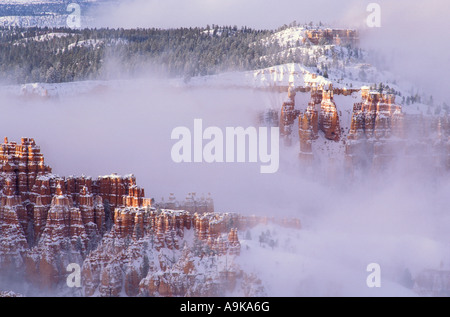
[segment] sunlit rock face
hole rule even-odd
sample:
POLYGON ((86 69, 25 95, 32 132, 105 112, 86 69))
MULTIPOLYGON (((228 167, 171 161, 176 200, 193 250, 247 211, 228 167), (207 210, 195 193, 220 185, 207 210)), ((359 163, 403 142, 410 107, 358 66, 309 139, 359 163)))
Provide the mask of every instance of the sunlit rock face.
POLYGON ((6 137, 4 142, 0 147, 0 183, 1 195, 0 218, 0 267, 5 270, 23 271, 30 280, 43 287, 51 288, 65 278, 67 265, 72 262, 81 263, 86 255, 95 248, 107 228, 107 218, 112 224, 114 208, 137 207, 151 206, 150 199, 145 199, 143 189, 139 188, 133 175, 119 176, 114 174, 100 177, 96 180, 84 176, 78 177, 60 177, 51 173, 51 168, 45 165, 43 155, 33 139, 22 138, 21 143, 9 142, 6 137))
POLYGON ((220 296, 235 292, 247 296, 260 296, 266 293, 258 277, 243 271, 234 260, 241 255, 241 244, 238 233, 261 224, 274 223, 281 226, 300 229, 300 221, 296 219, 281 219, 258 216, 244 216, 234 213, 214 213, 214 202, 210 194, 206 196, 189 193, 184 201, 179 202, 172 193, 168 200, 159 202, 144 197, 144 190, 137 186, 134 175, 123 176, 112 174, 94 179, 84 176, 61 177, 51 173, 33 139, 23 139, 20 145, 6 140, 2 146, 0 175, 1 195, 0 218, 0 272, 12 272, 21 276, 33 287, 46 292, 62 292, 71 295, 66 284, 69 273, 67 267, 71 264, 78 264, 81 270, 81 289, 75 294, 85 296, 220 296))
POLYGON ((340 131, 339 118, 335 103, 333 99, 333 89, 325 90, 323 92, 320 111, 319 116, 319 129, 324 132, 325 138, 329 140, 335 141, 339 141, 340 137, 340 131))
POLYGON ((373 171, 381 171, 387 168, 396 157, 406 161, 416 160, 435 165, 437 169, 448 169, 448 159, 449 155, 448 148, 448 142, 449 130, 447 124, 449 116, 428 116, 404 113, 401 105, 396 104, 394 95, 362 89, 362 102, 354 104, 352 119, 346 150, 346 155, 349 167, 352 168, 363 165, 371 167, 373 171))
POLYGON ((400 160, 412 164, 423 164, 439 170, 448 170, 450 166, 449 138, 450 132, 448 115, 426 115, 403 110, 404 107, 396 102, 395 95, 365 87, 349 90, 334 88, 330 85, 322 86, 292 89, 288 94, 288 101, 283 103, 280 113, 280 128, 282 138, 288 140, 287 145, 299 144, 299 157, 306 167, 332 161, 334 166, 351 176, 356 169, 374 172, 383 171, 392 167, 400 160), (346 109, 341 103, 343 95, 353 100, 351 109, 347 109, 349 116, 348 128, 344 129, 341 116, 346 109), (296 104, 295 91, 305 91, 310 93, 310 100, 306 105, 296 104), (333 153, 329 150, 328 142, 333 142, 338 150, 333 153), (291 133, 296 123, 298 126, 298 139, 291 133), (340 96, 339 101, 335 102, 335 96, 340 96))
POLYGON ((299 115, 299 111, 295 107, 295 99, 296 93, 294 89, 290 88, 288 92, 288 98, 283 104, 281 108, 280 121, 280 134, 284 139, 286 144, 291 144, 291 135, 293 131, 293 125, 295 121, 299 115))
POLYGON ((358 31, 349 29, 337 29, 325 28, 322 29, 305 30, 305 39, 309 40, 313 44, 317 45, 321 43, 326 43, 338 45, 346 45, 348 44, 353 46, 359 44, 359 35, 358 31))

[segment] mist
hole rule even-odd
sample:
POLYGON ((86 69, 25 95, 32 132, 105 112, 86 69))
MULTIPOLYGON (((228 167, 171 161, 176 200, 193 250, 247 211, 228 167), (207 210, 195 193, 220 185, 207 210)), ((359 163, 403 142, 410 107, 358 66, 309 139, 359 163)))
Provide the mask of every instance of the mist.
MULTIPOLYGON (((358 179, 350 179, 342 169, 337 178, 331 178, 321 169, 307 169, 298 159, 299 146, 295 142, 290 148, 281 144, 279 172, 272 174, 260 174, 260 163, 174 163, 171 158, 171 148, 176 141, 171 139, 171 132, 175 127, 184 126, 193 129, 194 118, 202 118, 204 127, 247 127, 256 125, 258 113, 268 108, 278 109, 285 97, 284 93, 239 89, 199 88, 177 85, 172 81, 152 78, 91 83, 93 89, 79 95, 71 83, 60 85, 60 97, 47 99, 29 99, 5 94, 2 98, 2 114, 5 119, 2 125, 3 134, 11 141, 20 142, 20 137, 34 137, 45 157, 46 163, 53 168, 53 173, 64 176, 85 174, 94 177, 115 172, 122 174, 132 173, 136 176, 138 185, 145 188, 146 197, 154 197, 157 201, 173 192, 181 201, 188 192, 212 194, 217 212, 234 212, 281 217, 296 217, 302 221, 302 230, 293 233, 286 229, 286 236, 292 235, 291 247, 282 245, 274 254, 244 252, 240 260, 244 267, 259 274, 264 279, 273 280, 272 264, 280 269, 269 289, 269 295, 295 296, 300 295, 333 295, 331 289, 338 288, 338 295, 414 295, 411 291, 400 285, 397 280, 400 273, 407 269, 414 275, 425 269, 449 268, 448 224, 449 220, 448 208, 450 204, 448 175, 439 175, 425 164, 408 166, 402 161, 393 162, 393 169, 373 175, 369 173, 358 179), (377 262, 383 267, 384 287, 371 293, 365 284, 366 264, 377 262)), ((284 234, 279 227, 274 230, 282 240, 284 234)))
MULTIPOLYGON (((112 81, 108 84, 92 84, 94 92, 78 95, 69 93, 56 99, 42 100, 11 99, 3 104, 4 114, 16 118, 20 118, 20 129, 14 119, 3 126, 4 135, 19 142, 21 137, 34 137, 45 156, 47 164, 53 168, 53 172, 62 176, 86 174, 94 177, 115 172, 122 174, 135 173, 139 185, 146 189, 146 195, 157 200, 173 192, 179 194, 181 201, 188 192, 217 194, 217 200, 223 204, 223 208, 232 210, 241 204, 233 197, 239 196, 242 189, 235 189, 230 185, 246 175, 255 180, 259 179, 271 184, 271 177, 263 178, 260 174, 260 163, 215 163, 211 164, 189 163, 176 163, 171 160, 171 148, 177 142, 171 139, 171 133, 174 128, 184 126, 193 129, 194 119, 199 118, 203 120, 203 127, 216 126, 224 129, 228 126, 238 126, 247 127, 256 125, 258 111, 281 103, 282 94, 274 95, 270 93, 239 90, 203 89, 178 88, 154 79, 112 81), (97 92, 96 85, 103 87, 101 92, 97 92)), ((252 196, 259 194, 247 184, 249 196, 246 200, 251 201, 259 200, 252 196)), ((61 91, 74 89, 72 84, 61 84, 61 91)), ((264 196, 264 188, 260 194, 264 196)))
MULTIPOLYGON (((425 269, 450 269, 449 225, 450 187, 448 175, 436 172, 426 161, 410 166, 400 159, 393 162, 390 169, 376 174, 364 173, 361 178, 351 179, 342 168, 336 178, 331 179, 324 169, 307 169, 298 159, 299 146, 296 142, 290 147, 281 145, 279 171, 273 174, 260 174, 260 163, 174 163, 171 157, 171 149, 175 142, 170 136, 173 129, 182 125, 193 130, 194 119, 202 118, 204 127, 247 127, 256 125, 259 112, 271 107, 278 111, 286 95, 282 93, 241 89, 202 88, 186 86, 167 79, 163 74, 146 74, 137 78, 88 83, 93 87, 80 94, 73 83, 61 84, 59 97, 47 99, 18 97, 6 92, 2 92, 0 104, 3 120, 2 133, 12 141, 20 142, 21 137, 33 137, 56 175, 64 176, 85 174, 94 177, 111 173, 126 174, 133 173, 147 196, 157 201, 173 192, 180 201, 187 193, 212 194, 216 211, 299 218, 303 224, 299 232, 270 228, 280 240, 280 248, 272 252, 243 251, 239 264, 269 281, 268 296, 328 295, 397 296, 416 294, 399 283, 399 277, 406 268, 415 276, 425 269), (381 289, 368 289, 365 283, 367 263, 378 262, 382 268, 383 283, 381 289)), ((295 20, 299 22, 320 21, 339 26, 361 27, 361 46, 379 51, 388 58, 384 67, 444 101, 450 60, 447 55, 449 43, 443 38, 450 25, 446 15, 450 5, 444 1, 379 1, 382 9, 382 28, 365 28, 366 3, 354 1, 279 1, 276 5, 265 0, 214 2, 204 0, 182 1, 150 1, 128 0, 103 8, 96 21, 98 26, 125 27, 156 27, 203 26, 210 24, 247 26, 255 28, 275 28, 295 20)), ((120 61, 111 59, 109 66, 112 72, 120 61)), ((254 228, 253 238, 266 228, 254 228)))
POLYGON ((376 1, 380 6, 381 27, 368 28, 366 21, 368 16, 367 6, 371 1, 344 0, 340 1, 323 0, 315 1, 299 1, 281 0, 275 4, 269 0, 226 1, 191 0, 187 1, 171 0, 167 1, 125 0, 108 3, 101 6, 92 14, 96 16, 94 26, 125 27, 123 28, 146 27, 167 28, 205 26, 209 24, 246 26, 258 29, 274 29, 294 21, 300 23, 321 22, 332 27, 347 27, 359 29, 361 34, 361 47, 373 50, 383 57, 384 61, 377 66, 392 72, 399 78, 410 83, 407 87, 415 86, 433 97, 436 101, 449 103, 445 92, 447 75, 450 71, 450 61, 447 55, 450 44, 445 35, 450 26, 447 14, 450 9, 450 2, 443 0, 421 1, 417 0, 411 1, 402 0, 396 1, 382 0, 376 1))
POLYGON ((378 1, 381 7, 381 28, 365 28, 361 33, 361 47, 368 49, 373 49, 386 59, 381 66, 395 74, 397 78, 408 81, 410 85, 422 90, 428 95, 433 95, 434 99, 448 104, 449 99, 446 90, 450 68, 450 61, 446 52, 450 49, 450 45, 445 32, 450 28, 450 22, 446 16, 450 9, 450 2, 439 0, 430 1, 378 1))

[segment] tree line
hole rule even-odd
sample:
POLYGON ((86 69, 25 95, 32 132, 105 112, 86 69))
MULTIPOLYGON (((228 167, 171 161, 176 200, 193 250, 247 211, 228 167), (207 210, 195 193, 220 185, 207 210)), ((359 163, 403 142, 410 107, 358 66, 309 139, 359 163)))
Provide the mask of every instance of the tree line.
POLYGON ((15 83, 40 82, 54 83, 90 79, 100 79, 111 74, 111 69, 105 67, 110 58, 121 62, 115 66, 121 69, 118 73, 133 75, 144 66, 149 65, 164 72, 169 76, 183 76, 187 79, 193 76, 208 75, 228 70, 247 70, 269 66, 270 61, 260 58, 271 53, 271 47, 262 44, 259 40, 270 35, 272 31, 251 29, 246 27, 240 28, 228 26, 222 27, 212 25, 203 28, 153 29, 108 29, 110 28, 76 30, 64 28, 25 28, 13 27, 0 29, 0 75, 4 81, 15 83))
POLYGON ((284 47, 277 41, 266 41, 276 30, 258 30, 247 27, 208 25, 204 27, 176 28, 177 29, 139 28, 131 29, 89 28, 78 30, 66 28, 41 28, 37 27, 25 28, 16 27, 0 28, 0 75, 3 80, 10 83, 20 83, 39 82, 54 83, 93 79, 109 79, 119 76, 135 76, 146 67, 170 77, 182 77, 188 82, 191 77, 215 74, 226 71, 241 71, 258 69, 291 62, 300 63, 308 67, 317 68, 319 56, 308 53, 309 43, 298 43, 284 47))

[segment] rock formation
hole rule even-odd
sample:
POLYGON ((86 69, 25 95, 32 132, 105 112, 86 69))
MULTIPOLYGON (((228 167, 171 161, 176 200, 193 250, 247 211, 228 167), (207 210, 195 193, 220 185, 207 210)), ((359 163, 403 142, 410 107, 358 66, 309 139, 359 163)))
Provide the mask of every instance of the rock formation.
POLYGON ((155 203, 153 199, 145 198, 143 189, 137 186, 134 175, 121 176, 113 174, 94 179, 84 176, 61 177, 51 173, 51 169, 44 164, 44 159, 33 139, 23 138, 20 145, 6 140, 0 147, 0 272, 20 274, 35 287, 48 291, 62 288, 67 292, 68 265, 75 263, 81 267, 82 295, 89 296, 218 296, 239 288, 248 296, 264 295, 264 290, 258 277, 244 273, 233 261, 242 252, 238 233, 257 224, 272 222, 289 227, 300 228, 300 222, 295 219, 281 219, 214 212, 214 203, 211 196, 198 196, 191 192, 181 204, 172 193, 167 201, 155 203))
POLYGON ((181 210, 163 210, 146 207, 142 208, 127 207, 122 209, 116 209, 115 223, 111 231, 105 234, 99 247, 86 258, 83 264, 84 287, 87 297, 98 293, 102 296, 119 296, 123 288, 127 296, 141 295, 146 296, 215 296, 224 295, 225 290, 232 291, 237 284, 242 282, 243 275, 247 277, 233 262, 234 257, 240 255, 240 245, 237 228, 229 228, 230 224, 244 228, 250 225, 255 225, 261 221, 248 222, 236 214, 220 214, 214 213, 194 214, 181 210), (142 234, 138 235, 129 234, 133 228, 142 227, 142 234))
MULTIPOLYGON (((290 88, 287 101, 282 104, 280 118, 280 132, 287 145, 292 144, 292 130, 296 120, 298 124, 298 137, 300 146, 299 157, 306 167, 315 161, 315 145, 319 138, 333 142, 342 142, 345 146, 345 154, 341 154, 345 169, 352 176, 355 169, 363 169, 374 172, 385 170, 391 167, 396 158, 400 158, 409 164, 426 164, 441 170, 450 170, 450 127, 448 115, 434 116, 420 114, 404 113, 402 106, 396 103, 394 95, 363 87, 359 90, 334 88, 330 85, 325 86, 319 85, 318 87, 296 88, 290 88), (341 127, 339 107, 334 100, 334 94, 347 96, 359 92, 362 100, 353 104, 350 127, 347 134, 341 127), (310 91, 311 97, 304 112, 297 110, 295 102, 295 91, 310 91)), ((328 159, 334 167, 336 161, 328 159)))
POLYGON ((323 131, 326 139, 334 141, 339 141, 340 137, 340 131, 339 116, 333 98, 333 92, 332 87, 327 88, 329 89, 324 89, 322 93, 321 109, 319 115, 319 127, 321 131, 323 131))
POLYGON ((349 29, 337 29, 325 28, 323 29, 319 29, 305 30, 306 39, 312 43, 312 44, 317 45, 321 43, 333 44, 338 45, 346 45, 348 44, 352 46, 358 45, 359 41, 359 36, 358 31, 349 29))
POLYGON ((418 160, 424 163, 429 162, 442 169, 448 169, 448 157, 449 153, 447 148, 448 140, 448 128, 440 124, 448 117, 440 117, 436 119, 431 116, 426 117, 421 115, 403 113, 402 106, 395 103, 395 96, 391 94, 385 94, 378 91, 372 91, 364 87, 361 92, 362 102, 354 104, 351 126, 346 147, 346 155, 347 165, 350 170, 361 167, 369 167, 373 172, 387 169, 394 158, 401 158, 405 163, 418 160))
POLYGON ((311 99, 308 104, 307 108, 304 114, 300 113, 298 120, 299 131, 300 147, 300 157, 302 161, 311 163, 313 159, 312 144, 313 140, 318 139, 319 123, 319 119, 318 110, 321 106, 322 100, 322 93, 316 88, 311 89, 311 99))
MULTIPOLYGON (((319 131, 323 132, 326 139, 334 141, 339 141, 341 135, 339 117, 337 109, 333 99, 334 91, 332 85, 326 87, 322 86, 318 87, 313 87, 309 89, 311 98, 304 113, 296 109, 295 100, 295 90, 290 88, 289 95, 289 101, 283 103, 281 110, 280 121, 280 135, 284 137, 288 145, 291 144, 291 135, 294 122, 298 120, 298 134, 300 142, 300 158, 306 162, 312 162, 314 158, 312 146, 313 141, 317 139, 319 131)), ((338 93, 344 93, 342 90, 338 93)))
POLYGON ((295 109, 295 99, 296 93, 294 89, 290 86, 288 93, 288 100, 284 102, 281 109, 280 120, 280 136, 284 137, 286 143, 290 145, 290 140, 292 132, 292 126, 299 115, 299 111, 295 109))
POLYGON ((5 143, 0 146, 0 187, 1 191, 0 224, 0 269, 23 270, 30 280, 38 286, 51 288, 65 278, 67 263, 81 263, 88 252, 95 249, 106 229, 106 218, 113 220, 113 210, 117 207, 137 207, 150 206, 151 200, 144 198, 144 191, 136 185, 135 177, 131 175, 122 177, 114 174, 94 180, 88 177, 60 177, 51 173, 51 168, 45 165, 43 155, 33 139, 22 138, 21 143, 10 142, 5 137, 5 143))
POLYGON ((14 269, 20 267, 23 262, 23 257, 28 247, 27 241, 25 237, 25 232, 23 222, 20 220, 26 217, 26 212, 21 202, 20 196, 15 194, 14 186, 10 178, 5 179, 5 186, 3 190, 3 194, 1 199, 0 214, 0 267, 6 270, 14 269))
POLYGON ((388 94, 384 94, 377 91, 371 91, 367 88, 363 88, 361 94, 362 98, 362 102, 354 104, 352 118, 351 127, 349 132, 346 153, 349 166, 355 167, 356 166, 368 165, 380 169, 386 166, 392 158, 395 152, 401 148, 401 142, 398 142, 401 138, 404 132, 404 117, 401 106, 395 104, 395 96, 388 94), (390 140, 391 136, 394 139, 390 140))

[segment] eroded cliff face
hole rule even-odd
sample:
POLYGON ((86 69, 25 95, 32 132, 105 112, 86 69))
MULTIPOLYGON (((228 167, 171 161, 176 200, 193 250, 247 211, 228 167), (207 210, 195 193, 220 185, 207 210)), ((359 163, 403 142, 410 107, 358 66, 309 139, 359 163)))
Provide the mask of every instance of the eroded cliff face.
MULTIPOLYGON (((300 142, 300 151, 299 155, 301 160, 306 163, 310 164, 314 161, 313 146, 314 141, 319 138, 319 131, 323 132, 323 137, 328 140, 338 142, 341 137, 341 131, 338 111, 334 99, 334 92, 333 88, 330 84, 328 87, 314 87, 309 89, 310 91, 311 97, 304 112, 300 111, 297 119, 298 121, 298 134, 300 142)), ((344 92, 338 91, 340 93, 344 92)))
POLYGON ((330 87, 328 90, 324 90, 322 98, 320 111, 319 116, 319 126, 320 130, 324 132, 324 135, 326 139, 334 141, 339 141, 341 132, 340 131, 339 117, 333 97, 333 91, 330 87))
POLYGON ((260 296, 266 294, 262 283, 257 277, 242 270, 234 261, 241 254, 241 248, 238 233, 256 225, 272 222, 285 226, 299 229, 301 225, 299 221, 294 219, 280 219, 252 216, 243 216, 233 213, 192 213, 182 210, 172 210, 134 207, 116 210, 115 223, 111 231, 104 236, 99 247, 86 258, 83 264, 83 283, 86 296, 117 296, 121 295, 134 296, 223 296, 231 293, 246 296, 260 296))
POLYGON ((292 141, 291 141, 293 129, 293 125, 296 119, 299 115, 299 110, 295 109, 295 99, 296 93, 294 89, 290 86, 288 93, 288 98, 283 104, 281 108, 280 121, 280 134, 284 139, 286 145, 291 145, 292 141))
POLYGON ((0 266, 8 270, 20 267, 23 263, 23 256, 28 248, 28 244, 25 235, 25 231, 20 218, 25 218, 26 214, 26 211, 20 201, 20 196, 15 195, 10 177, 5 180, 5 186, 1 200, 0 215, 0 266))
POLYGON ((143 198, 144 193, 136 184, 135 177, 131 175, 122 177, 115 175, 104 176, 96 180, 84 177, 72 177, 64 178, 51 174, 51 168, 45 165, 43 155, 33 139, 23 138, 20 144, 6 140, 0 149, 0 175, 1 195, 0 218, 0 266, 6 271, 23 271, 29 280, 42 287, 51 288, 66 277, 66 266, 70 263, 81 263, 86 255, 95 248, 102 235, 108 228, 108 221, 112 221, 114 208, 131 206, 136 207, 149 205, 150 201, 143 198))
POLYGON ((295 91, 292 87, 287 100, 281 107, 280 126, 281 135, 289 140, 288 145, 293 145, 295 140, 292 133, 296 122, 298 123, 298 142, 300 147, 299 158, 308 166, 318 164, 320 152, 318 148, 330 141, 343 150, 333 153, 329 151, 327 159, 347 174, 352 175, 356 169, 377 172, 390 168, 392 164, 398 164, 399 160, 413 164, 421 163, 431 165, 440 170, 448 170, 450 166, 449 138, 450 134, 449 119, 448 115, 435 116, 411 113, 405 113, 402 106, 396 103, 394 95, 381 92, 364 87, 360 90, 351 91, 336 89, 330 86, 309 87, 310 101, 305 105, 296 104, 295 91), (341 116, 343 111, 342 105, 334 101, 334 95, 360 98, 353 103, 348 130, 344 129, 341 116))
POLYGON ((209 192, 207 196, 203 195, 198 196, 195 192, 191 193, 188 193, 184 201, 177 200, 173 193, 170 194, 167 200, 163 197, 162 199, 153 205, 157 208, 164 209, 184 210, 188 211, 193 214, 198 213, 202 214, 205 213, 214 213, 214 203, 210 193, 209 192))
POLYGON ((370 167, 374 172, 384 170, 396 163, 394 159, 402 160, 406 165, 411 162, 429 164, 440 170, 446 170, 450 167, 448 147, 450 131, 444 122, 448 122, 448 115, 442 116, 426 116, 422 114, 412 114, 404 113, 401 105, 396 104, 394 95, 363 89, 361 93, 362 102, 354 104, 351 127, 348 137, 348 142, 346 146, 346 153, 347 167, 351 170, 360 167, 370 167))
POLYGON ((266 294, 261 282, 256 276, 245 272, 233 261, 242 252, 238 233, 254 226, 271 222, 287 227, 300 228, 300 220, 249 216, 230 213, 215 213, 212 196, 198 196, 191 192, 182 203, 171 194, 168 200, 159 202, 144 197, 144 190, 137 186, 134 175, 121 176, 114 174, 93 179, 89 177, 62 177, 52 174, 34 140, 23 138, 20 145, 7 140, 1 145, 0 160, 0 184, 1 194, 0 217, 0 272, 23 277, 32 286, 45 291, 69 291, 66 282, 69 272, 67 266, 74 263, 81 267, 81 288, 76 294, 87 296, 218 296, 230 293, 246 296, 258 296, 266 294))
POLYGON ((216 214, 193 215, 186 211, 129 208, 116 211, 115 223, 111 231, 104 236, 100 246, 87 257, 83 264, 83 281, 86 295, 116 296, 125 294, 129 296, 218 296, 224 294, 223 284, 235 285, 238 279, 245 275, 233 262, 234 257, 240 254, 240 245, 235 228, 228 229, 218 225, 211 219, 216 219, 216 214))
POLYGON ((361 91, 362 101, 354 104, 352 118, 351 126, 348 137, 348 142, 346 148, 346 157, 349 168, 371 165, 376 169, 380 169, 386 166, 391 158, 401 149, 402 145, 400 140, 405 136, 405 116, 400 105, 395 104, 395 97, 366 89, 361 91))

